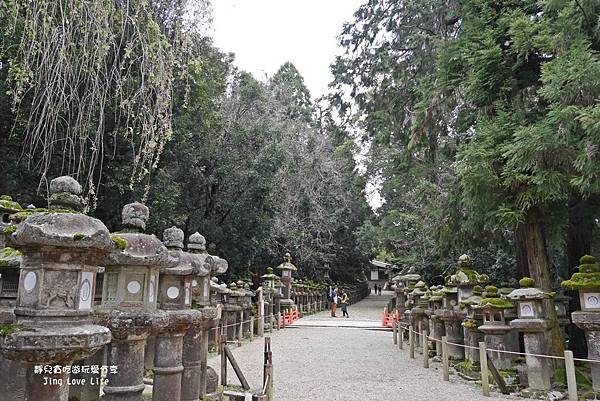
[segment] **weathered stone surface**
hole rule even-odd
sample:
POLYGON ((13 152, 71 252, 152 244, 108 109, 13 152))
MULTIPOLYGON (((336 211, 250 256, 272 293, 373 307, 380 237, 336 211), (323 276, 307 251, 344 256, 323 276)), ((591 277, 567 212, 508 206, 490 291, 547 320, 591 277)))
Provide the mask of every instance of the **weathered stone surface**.
POLYGON ((184 247, 183 243, 184 237, 184 231, 174 226, 163 231, 163 242, 165 246, 169 247, 178 248, 182 249, 184 247))
POLYGON ((205 252, 206 250, 206 240, 204 236, 197 232, 196 232, 190 236, 188 240, 188 249, 192 250, 196 250, 205 252))
POLYGON ((69 176, 62 176, 54 179, 50 181, 49 190, 51 194, 63 192, 77 195, 81 195, 82 191, 81 185, 73 178, 69 176))
POLYGON ((12 237, 12 244, 19 248, 24 247, 45 247, 49 246, 63 248, 85 249, 90 251, 95 250, 106 252, 110 251, 113 247, 109 232, 105 225, 99 220, 82 214, 66 213, 49 213, 35 214, 29 217, 22 222, 12 237))
POLYGON ((122 212, 122 223, 124 227, 129 228, 138 229, 144 231, 146 227, 146 223, 149 217, 149 211, 148 207, 143 204, 135 202, 136 203, 131 203, 124 206, 122 212))

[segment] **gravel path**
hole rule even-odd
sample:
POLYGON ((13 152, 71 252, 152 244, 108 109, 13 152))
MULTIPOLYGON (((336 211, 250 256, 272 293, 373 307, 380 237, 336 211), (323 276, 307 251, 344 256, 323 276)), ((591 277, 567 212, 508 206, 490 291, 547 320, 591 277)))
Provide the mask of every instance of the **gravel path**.
MULTIPOLYGON (((496 394, 489 398, 484 398, 479 387, 458 381, 453 375, 450 383, 443 382, 440 367, 423 368, 421 359, 410 360, 406 350, 399 350, 393 344, 391 331, 380 331, 383 308, 393 293, 385 293, 381 296, 371 295, 364 300, 349 307, 350 319, 330 318, 328 310, 299 320, 312 323, 312 327, 293 326, 271 334, 274 369, 274 396, 276 401, 381 401, 473 401, 478 400, 497 401, 510 399, 496 394), (319 327, 320 320, 326 326, 335 320, 340 326, 358 321, 363 328, 347 327, 319 327)), ((256 389, 261 385, 263 341, 258 339, 239 348, 233 348, 234 355, 251 386, 256 389)), ((209 364, 219 372, 219 357, 209 358, 209 364)), ((239 384, 233 370, 229 369, 230 384, 239 384)))

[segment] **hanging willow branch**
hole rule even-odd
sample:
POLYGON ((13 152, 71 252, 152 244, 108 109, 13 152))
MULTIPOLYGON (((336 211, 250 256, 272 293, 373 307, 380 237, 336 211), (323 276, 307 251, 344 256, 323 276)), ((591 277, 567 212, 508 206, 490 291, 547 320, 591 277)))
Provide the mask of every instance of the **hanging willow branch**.
POLYGON ((188 2, 181 0, 17 0, 10 3, 8 11, 12 13, 12 33, 20 38, 15 58, 8 63, 14 110, 18 120, 25 122, 25 141, 23 153, 29 168, 39 171, 43 182, 51 166, 60 166, 61 174, 71 174, 84 183, 88 194, 93 199, 100 180, 104 158, 114 157, 118 144, 125 140, 131 151, 131 185, 137 183, 156 166, 165 144, 172 135, 172 95, 174 82, 186 71, 186 31, 190 26, 190 15, 203 8, 204 1, 188 2))

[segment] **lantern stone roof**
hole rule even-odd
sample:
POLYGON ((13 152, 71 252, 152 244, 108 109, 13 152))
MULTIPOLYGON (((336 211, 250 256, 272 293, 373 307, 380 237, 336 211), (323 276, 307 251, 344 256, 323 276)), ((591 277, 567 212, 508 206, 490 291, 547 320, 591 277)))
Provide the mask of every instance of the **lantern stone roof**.
POLYGON ((538 299, 542 299, 551 298, 551 294, 543 291, 540 289, 533 287, 523 288, 516 289, 507 295, 507 298, 513 300, 521 300, 538 299))
POLYGON ((11 241, 17 247, 30 246, 41 247, 45 246, 56 247, 66 247, 101 251, 105 253, 113 249, 114 245, 109 232, 105 225, 99 220, 77 212, 77 208, 82 202, 80 197, 81 187, 72 177, 65 176, 53 179, 50 184, 50 206, 52 210, 28 215, 17 227, 16 231, 11 236, 11 241))

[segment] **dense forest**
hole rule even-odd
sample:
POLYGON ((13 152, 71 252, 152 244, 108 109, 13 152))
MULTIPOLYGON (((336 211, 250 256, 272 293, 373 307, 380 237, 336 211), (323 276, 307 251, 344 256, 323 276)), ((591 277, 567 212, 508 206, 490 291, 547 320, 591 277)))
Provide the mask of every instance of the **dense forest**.
POLYGON ((75 176, 85 188, 88 212, 104 221, 112 229, 119 230, 121 207, 131 201, 144 201, 151 211, 148 231, 161 236, 163 229, 176 224, 189 235, 198 230, 207 238, 209 251, 225 257, 230 262, 229 278, 262 274, 267 266, 281 263, 284 252, 289 251, 303 276, 313 279, 329 267, 332 280, 354 282, 369 256, 356 245, 358 229, 371 212, 363 196, 364 178, 358 175, 353 157, 355 143, 334 121, 329 105, 313 101, 296 67, 287 62, 265 83, 234 67, 234 56, 216 48, 202 32, 210 19, 210 6, 202 1, 139 0, 121 1, 97 1, 69 0, 60 2, 15 0, 2 3, 0 61, 0 193, 9 194, 24 205, 46 206, 48 180, 63 173, 75 176))
POLYGON ((555 288, 559 279, 569 276, 583 254, 600 252, 600 2, 587 0, 367 0, 340 32, 341 55, 332 61, 333 80, 329 96, 312 100, 299 71, 290 62, 285 64, 265 82, 235 67, 233 55, 215 47, 203 28, 210 23, 210 5, 201 0, 30 1, 12 0, 0 4, 0 191, 23 203, 45 206, 49 178, 70 173, 84 185, 89 213, 118 230, 121 205, 136 200, 144 201, 151 209, 150 233, 178 224, 188 235, 198 230, 207 237, 211 250, 230 260, 230 275, 262 274, 266 266, 279 263, 284 252, 290 251, 303 276, 315 278, 324 266, 330 268, 333 280, 354 281, 372 256, 423 274, 429 279, 446 276, 462 253, 470 254, 478 271, 488 273, 498 285, 515 285, 518 278, 529 275, 545 288, 555 288), (373 212, 365 200, 365 187, 376 185, 384 202, 373 212), (356 157, 367 149, 366 159, 356 157))

